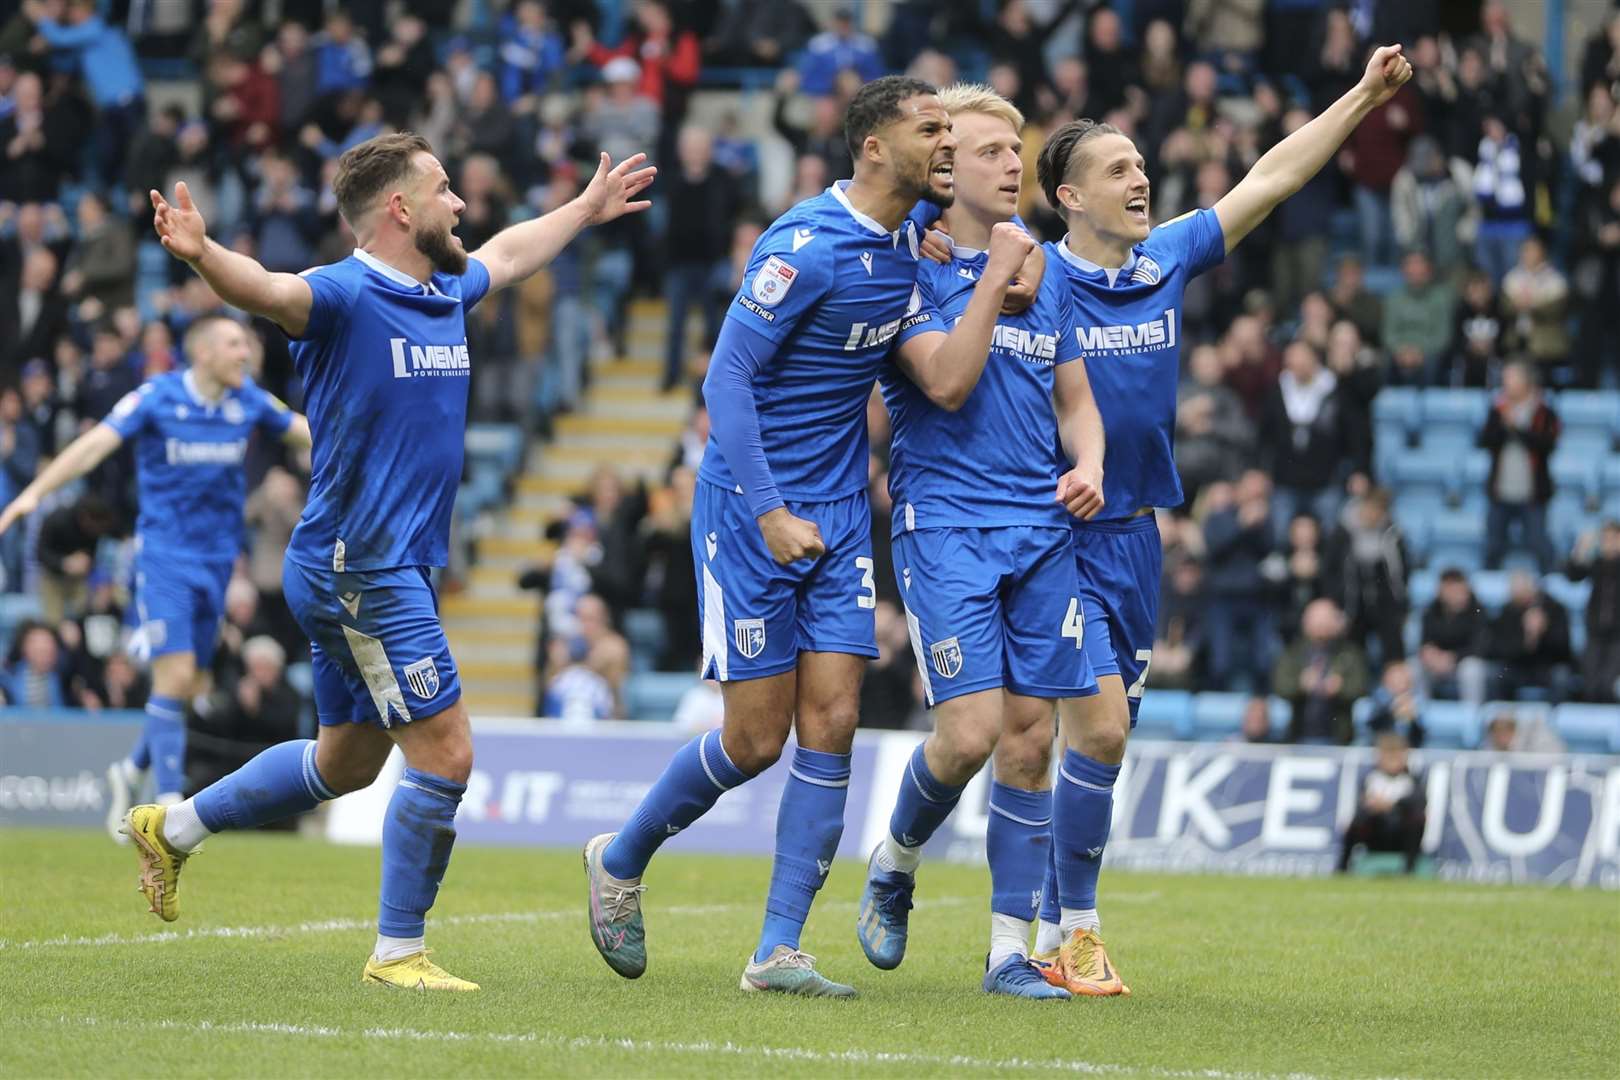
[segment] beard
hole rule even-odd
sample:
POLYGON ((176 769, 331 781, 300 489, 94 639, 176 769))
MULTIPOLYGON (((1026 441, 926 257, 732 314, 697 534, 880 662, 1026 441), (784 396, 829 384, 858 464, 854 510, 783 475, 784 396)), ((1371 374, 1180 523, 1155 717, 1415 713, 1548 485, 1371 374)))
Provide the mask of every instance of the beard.
POLYGON ((909 163, 900 175, 901 183, 907 194, 918 200, 929 202, 943 209, 948 208, 954 203, 955 196, 954 187, 948 192, 940 192, 934 188, 932 181, 931 161, 928 157, 909 163))
POLYGON ((417 250, 427 257, 435 270, 459 277, 467 271, 468 256, 464 249, 458 246, 448 227, 435 230, 417 230, 414 240, 417 250))

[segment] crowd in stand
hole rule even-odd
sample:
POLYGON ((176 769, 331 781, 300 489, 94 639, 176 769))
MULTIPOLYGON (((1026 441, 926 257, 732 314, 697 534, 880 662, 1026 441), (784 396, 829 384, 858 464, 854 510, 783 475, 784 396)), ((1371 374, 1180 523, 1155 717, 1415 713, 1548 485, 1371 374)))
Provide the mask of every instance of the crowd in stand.
MULTIPOLYGON (((174 367, 183 330, 220 301, 152 241, 146 190, 186 181, 216 236, 279 270, 340 259, 353 246, 328 185, 338 153, 380 130, 410 127, 432 140, 467 206, 458 232, 469 251, 505 224, 565 203, 596 154, 648 151, 661 168, 654 211, 601 229, 473 318, 473 415, 548 437, 550 416, 579 405, 592 372, 624 352, 629 298, 654 292, 670 306, 663 386, 696 388, 707 357, 685 346, 691 316, 711 341, 754 240, 771 217, 851 171, 840 120, 852 90, 883 71, 988 81, 1025 111, 1023 219, 1048 240, 1062 231, 1035 188, 1033 163, 1048 131, 1076 115, 1106 120, 1134 137, 1149 165, 1156 221, 1214 203, 1266 150, 1355 82, 1372 42, 1403 41, 1417 77, 1359 128, 1338 159, 1187 293, 1176 454, 1189 501, 1161 515, 1167 566, 1150 686, 1273 692, 1294 702, 1294 738, 1343 741, 1354 699, 1372 694, 1392 717, 1427 696, 1613 700, 1620 671, 1620 526, 1555 552, 1543 527, 1558 420, 1539 389, 1616 387, 1620 359, 1620 11, 1578 49, 1579 74, 1565 87, 1495 1, 1462 16, 1431 0, 1139 0, 1115 9, 1083 0, 909 0, 848 10, 782 0, 521 0, 493 5, 282 2, 272 24, 251 0, 210 0, 195 20, 160 26, 162 5, 26 0, 0 33, 0 499, 142 379, 174 367), (1372 399, 1387 386, 1481 387, 1498 396, 1479 440, 1491 453, 1489 566, 1502 561, 1516 536, 1541 570, 1592 578, 1584 656, 1572 653, 1567 613, 1526 574, 1495 617, 1474 602, 1464 575, 1445 575, 1414 654, 1403 639, 1412 556, 1375 477, 1372 399), (769 96, 770 132, 746 133, 738 97, 692 124, 694 93, 742 86, 769 96), (142 76, 155 60, 189 74, 188 92, 162 94, 142 76), (761 151, 786 145, 793 164, 772 183, 761 151)), ((687 520, 708 420, 694 391, 694 413, 663 478, 649 486, 607 470, 552 529, 558 555, 524 582, 546 592, 539 679, 547 712, 622 716, 624 673, 639 665, 691 672, 698 654, 687 520), (621 629, 648 608, 662 616, 661 655, 636 658, 621 629)), ((9 699, 91 705, 139 703, 140 666, 119 655, 128 558, 105 540, 128 534, 131 462, 124 453, 0 542, 0 588, 39 596, 45 622, 14 637, 0 685, 9 699)), ((279 558, 302 496, 302 464, 265 445, 251 458, 253 540, 234 586, 242 599, 221 653, 221 709, 265 708, 276 692, 238 694, 250 643, 277 643, 284 667, 307 651, 279 601, 279 558)), ((915 724, 920 711, 908 636, 889 568, 884 415, 875 407, 872 476, 880 652, 865 681, 866 724, 915 724)), ((280 332, 256 323, 255 378, 296 407, 301 396, 280 332)))

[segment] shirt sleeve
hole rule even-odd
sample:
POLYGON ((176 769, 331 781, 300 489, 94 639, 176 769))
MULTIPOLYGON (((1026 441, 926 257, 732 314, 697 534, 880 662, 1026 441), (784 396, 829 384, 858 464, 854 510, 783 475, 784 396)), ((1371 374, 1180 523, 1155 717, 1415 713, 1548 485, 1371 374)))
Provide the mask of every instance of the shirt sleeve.
POLYGON ((285 434, 292 422, 293 414, 286 404, 277 397, 255 385, 254 389, 259 405, 256 423, 260 429, 275 437, 279 437, 285 434))
POLYGON ((949 333, 950 328, 934 303, 931 287, 923 273, 919 272, 918 280, 913 290, 912 297, 890 352, 896 351, 911 340, 925 333, 949 333))
POLYGON ((814 225, 799 228, 785 227, 762 239, 753 252, 740 288, 727 312, 727 318, 777 344, 785 340, 803 316, 821 300, 831 286, 832 238, 818 241, 814 225), (792 250, 796 243, 801 250, 792 250))
POLYGON ((312 304, 308 320, 302 333, 296 336, 296 340, 320 340, 330 336, 347 311, 351 308, 355 299, 355 289, 329 268, 322 266, 303 271, 301 275, 312 291, 312 304))
POLYGON ((125 394, 113 407, 102 421, 114 430, 120 438, 126 441, 141 431, 147 424, 153 414, 152 405, 153 394, 151 384, 146 384, 125 394))
POLYGON ((1188 277, 1194 277, 1222 263, 1225 258, 1225 240, 1217 215, 1212 209, 1198 209, 1166 222, 1155 229, 1150 239, 1169 245, 1186 266, 1188 277))
POLYGON ((711 418, 711 431, 727 467, 749 501, 751 513, 757 517, 784 505, 765 456, 753 388, 753 379, 774 354, 776 342, 739 319, 729 318, 721 329, 703 385, 704 398, 711 418))
POLYGON ((469 313, 489 291, 491 280, 486 266, 478 258, 469 258, 466 272, 459 278, 463 311, 469 313))

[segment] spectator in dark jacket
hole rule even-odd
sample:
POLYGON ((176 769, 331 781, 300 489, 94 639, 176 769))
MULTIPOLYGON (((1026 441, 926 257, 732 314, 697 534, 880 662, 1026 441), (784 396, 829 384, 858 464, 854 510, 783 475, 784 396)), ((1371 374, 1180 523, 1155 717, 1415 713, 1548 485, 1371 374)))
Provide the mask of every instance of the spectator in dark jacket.
POLYGON ((1337 391, 1337 377, 1323 366, 1315 349, 1301 340, 1293 342, 1284 352, 1284 369, 1263 407, 1260 424, 1261 456, 1277 486, 1272 503, 1274 532, 1281 534, 1297 513, 1308 510, 1322 522, 1336 520, 1340 495, 1340 470, 1346 443, 1345 421, 1337 391))
POLYGON ((1506 319, 1489 274, 1475 270, 1468 273, 1464 279, 1453 322, 1452 351, 1446 383, 1456 386, 1482 388, 1492 382, 1501 358, 1501 341, 1506 329, 1506 319))
POLYGON ((1391 209, 1391 190, 1396 174, 1404 164, 1408 143, 1421 132, 1423 120, 1416 91, 1403 86, 1392 98, 1371 112, 1351 133, 1340 153, 1340 166, 1351 179, 1360 237, 1360 255, 1369 264, 1386 264, 1393 261, 1395 235, 1391 209))
POLYGON ((1285 638, 1289 639, 1298 627, 1305 608, 1309 603, 1325 594, 1322 530, 1316 519, 1308 514, 1299 514, 1290 522, 1283 548, 1267 557, 1261 568, 1274 593, 1278 624, 1285 638))
POLYGON ((1509 599, 1493 622, 1491 632, 1491 656, 1500 664, 1492 697, 1513 700, 1527 690, 1560 702, 1568 696, 1573 661, 1568 614, 1561 604, 1542 592, 1535 577, 1523 571, 1512 574, 1509 599))
POLYGON ((1532 367, 1517 361, 1504 367, 1501 391, 1478 438, 1478 445, 1490 451, 1492 458, 1486 489, 1489 501, 1486 529, 1485 567, 1498 568, 1507 547, 1510 526, 1518 526, 1524 546, 1530 549, 1542 571, 1550 570, 1555 561, 1546 529, 1546 511, 1553 489, 1548 462, 1561 432, 1561 422, 1542 397, 1532 367))
POLYGON ((1421 747, 1425 736, 1422 715, 1426 703, 1409 666, 1404 660, 1396 660, 1385 665, 1379 685, 1370 698, 1374 707, 1368 721, 1368 728, 1375 733, 1394 732, 1404 737, 1414 747, 1421 747))
POLYGON ((1464 574, 1455 568, 1447 568, 1441 574, 1436 597, 1423 614, 1419 652, 1421 674, 1429 696, 1438 699, 1458 699, 1475 704, 1483 701, 1486 670, 1483 658, 1487 651, 1489 630, 1487 619, 1464 574))
POLYGON ((1264 685, 1274 629, 1260 567, 1271 547, 1270 480, 1262 471, 1250 470, 1235 486, 1223 483, 1210 486, 1203 529, 1206 548, 1206 605, 1204 622, 1209 680, 1213 688, 1256 690, 1264 685))
POLYGON ((690 308, 696 304, 703 317, 704 349, 711 348, 719 333, 723 308, 714 301, 717 283, 726 279, 733 222, 739 207, 739 193, 732 177, 713 163, 713 138, 706 128, 691 124, 681 129, 677 142, 678 167, 665 171, 663 195, 669 210, 669 223, 665 234, 664 293, 669 309, 663 389, 669 390, 686 380, 687 341, 686 324, 690 308))
POLYGON ((117 516, 109 504, 94 494, 87 494, 74 503, 60 507, 46 516, 40 528, 37 552, 42 571, 39 589, 42 614, 53 624, 82 611, 87 594, 87 582, 93 566, 97 546, 102 538, 113 534, 117 527, 117 516))
POLYGON ((1302 636, 1286 649, 1277 662, 1273 675, 1273 693, 1289 701, 1292 709, 1287 741, 1296 743, 1348 745, 1353 734, 1351 709, 1354 702, 1369 689, 1369 676, 1363 651, 1344 637, 1345 619, 1335 603, 1324 597, 1312 602, 1306 609, 1301 626, 1302 636))
POLYGON ((1377 662, 1387 664, 1403 656, 1402 630, 1408 610, 1407 577, 1410 561, 1402 533, 1391 517, 1389 492, 1374 488, 1362 497, 1330 536, 1324 552, 1324 579, 1330 595, 1339 601, 1349 623, 1349 639, 1367 650, 1369 639, 1375 642, 1377 662))
POLYGON ((1413 872, 1420 854, 1426 819, 1426 792, 1422 777, 1413 774, 1410 768, 1407 740, 1395 733, 1379 736, 1377 764, 1364 779, 1356 813, 1343 838, 1337 870, 1342 873, 1347 872, 1354 847, 1364 846, 1371 851, 1395 851, 1404 854, 1406 873, 1413 872))
POLYGON ((1234 480, 1242 465, 1251 459, 1255 440, 1255 426, 1245 413, 1241 399, 1223 381, 1224 370, 1216 345, 1204 344, 1193 349, 1188 361, 1187 376, 1179 386, 1176 419, 1175 460, 1189 501, 1196 500, 1199 490, 1212 480, 1234 480))
POLYGON ((1584 694, 1587 700, 1605 702, 1620 701, 1620 520, 1606 520, 1598 534, 1582 536, 1565 574, 1573 581, 1591 579, 1591 593, 1585 608, 1586 642, 1581 661, 1581 671, 1584 694))

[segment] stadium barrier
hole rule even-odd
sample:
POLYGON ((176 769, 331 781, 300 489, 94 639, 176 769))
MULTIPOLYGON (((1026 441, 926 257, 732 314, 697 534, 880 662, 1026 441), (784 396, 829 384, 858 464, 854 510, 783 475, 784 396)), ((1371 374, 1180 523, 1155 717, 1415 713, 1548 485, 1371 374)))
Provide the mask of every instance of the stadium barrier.
MULTIPOLYGON (((1374 760, 1368 748, 1300 747, 1134 741, 1118 783, 1107 861, 1113 868, 1314 876, 1331 872, 1339 835, 1354 813, 1362 778, 1374 760)), ((1424 846, 1444 879, 1510 883, 1539 882, 1620 889, 1620 757, 1592 755, 1501 755, 1463 750, 1415 753, 1414 764, 1424 772, 1430 811, 1424 846)), ((475 766, 457 823, 461 843, 573 847, 622 823, 688 733, 636 723, 604 723, 583 727, 547 721, 484 719, 475 721, 475 766)), ((134 713, 86 721, 78 713, 41 714, 0 712, 0 827, 27 824, 100 826, 105 811, 105 766, 126 751, 139 721, 134 713)), ((922 736, 911 732, 861 732, 855 748, 841 856, 859 860, 883 834, 906 760, 922 736)), ((775 815, 787 767, 780 763, 753 782, 733 790, 673 845, 674 850, 764 855, 772 851, 775 815)), ((375 785, 331 804, 324 823, 329 840, 375 845, 400 764, 397 753, 375 785)), ((927 849, 930 857, 983 862, 989 780, 981 774, 927 849)))

